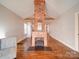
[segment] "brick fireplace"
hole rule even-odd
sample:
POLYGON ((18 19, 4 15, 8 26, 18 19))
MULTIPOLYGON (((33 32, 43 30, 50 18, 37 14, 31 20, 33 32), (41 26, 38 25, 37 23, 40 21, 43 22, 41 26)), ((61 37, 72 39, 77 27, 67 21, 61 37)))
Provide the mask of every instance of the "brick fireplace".
POLYGON ((40 44, 40 47, 42 43, 45 48, 47 45, 47 37, 46 24, 46 18, 45 20, 46 16, 45 4, 45 0, 34 0, 34 8, 35 6, 34 14, 34 18, 33 25, 32 38, 32 47, 34 47, 38 45, 39 46, 40 44))
POLYGON ((43 41, 45 48, 47 45, 47 33, 45 32, 32 32, 32 46, 35 47, 35 43, 38 39, 39 41, 42 40, 43 41))

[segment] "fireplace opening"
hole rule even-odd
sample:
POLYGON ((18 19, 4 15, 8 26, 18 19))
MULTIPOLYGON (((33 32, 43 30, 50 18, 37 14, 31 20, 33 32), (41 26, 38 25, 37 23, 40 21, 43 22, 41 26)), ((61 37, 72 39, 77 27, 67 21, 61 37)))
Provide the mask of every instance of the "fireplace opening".
POLYGON ((45 38, 35 38, 35 48, 44 48, 44 40, 43 39, 45 38))
POLYGON ((29 47, 27 51, 51 51, 53 50, 49 47, 43 45, 45 44, 44 41, 44 37, 36 37, 35 39, 35 43, 34 41, 35 45, 33 47, 29 47))

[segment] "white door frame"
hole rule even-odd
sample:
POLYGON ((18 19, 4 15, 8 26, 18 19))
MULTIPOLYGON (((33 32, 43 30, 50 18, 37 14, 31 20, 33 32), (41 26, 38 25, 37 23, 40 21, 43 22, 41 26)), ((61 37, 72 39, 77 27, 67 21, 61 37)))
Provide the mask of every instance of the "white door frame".
POLYGON ((76 12, 75 15, 75 45, 76 51, 78 51, 79 53, 79 45, 78 47, 79 42, 78 39, 79 41, 78 34, 78 20, 79 16, 78 18, 79 12, 76 12))

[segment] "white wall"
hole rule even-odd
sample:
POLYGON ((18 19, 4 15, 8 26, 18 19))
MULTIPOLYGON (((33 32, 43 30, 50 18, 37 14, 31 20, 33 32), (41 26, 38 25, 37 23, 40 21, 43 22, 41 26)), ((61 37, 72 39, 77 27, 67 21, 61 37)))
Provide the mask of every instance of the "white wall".
POLYGON ((61 16, 54 20, 52 22, 50 25, 50 35, 61 42, 73 49, 75 50, 75 12, 78 12, 79 10, 79 3, 73 7, 61 15, 61 16))
POLYGON ((6 37, 16 36, 18 40, 16 41, 20 41, 20 38, 22 38, 24 33, 23 31, 24 31, 23 25, 24 26, 22 18, 21 18, 6 8, 4 6, 0 5, 0 31, 3 35, 4 33, 6 37))

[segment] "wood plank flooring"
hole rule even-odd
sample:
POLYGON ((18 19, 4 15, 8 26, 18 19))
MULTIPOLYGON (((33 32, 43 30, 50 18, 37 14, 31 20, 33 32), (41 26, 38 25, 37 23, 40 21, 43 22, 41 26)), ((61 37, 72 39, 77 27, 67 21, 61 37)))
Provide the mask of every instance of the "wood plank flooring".
POLYGON ((72 50, 63 44, 52 38, 53 37, 48 36, 48 47, 49 47, 53 50, 51 51, 27 51, 27 50, 31 45, 31 39, 26 39, 18 44, 17 45, 17 55, 16 59, 79 59, 79 53, 77 52, 72 50))

